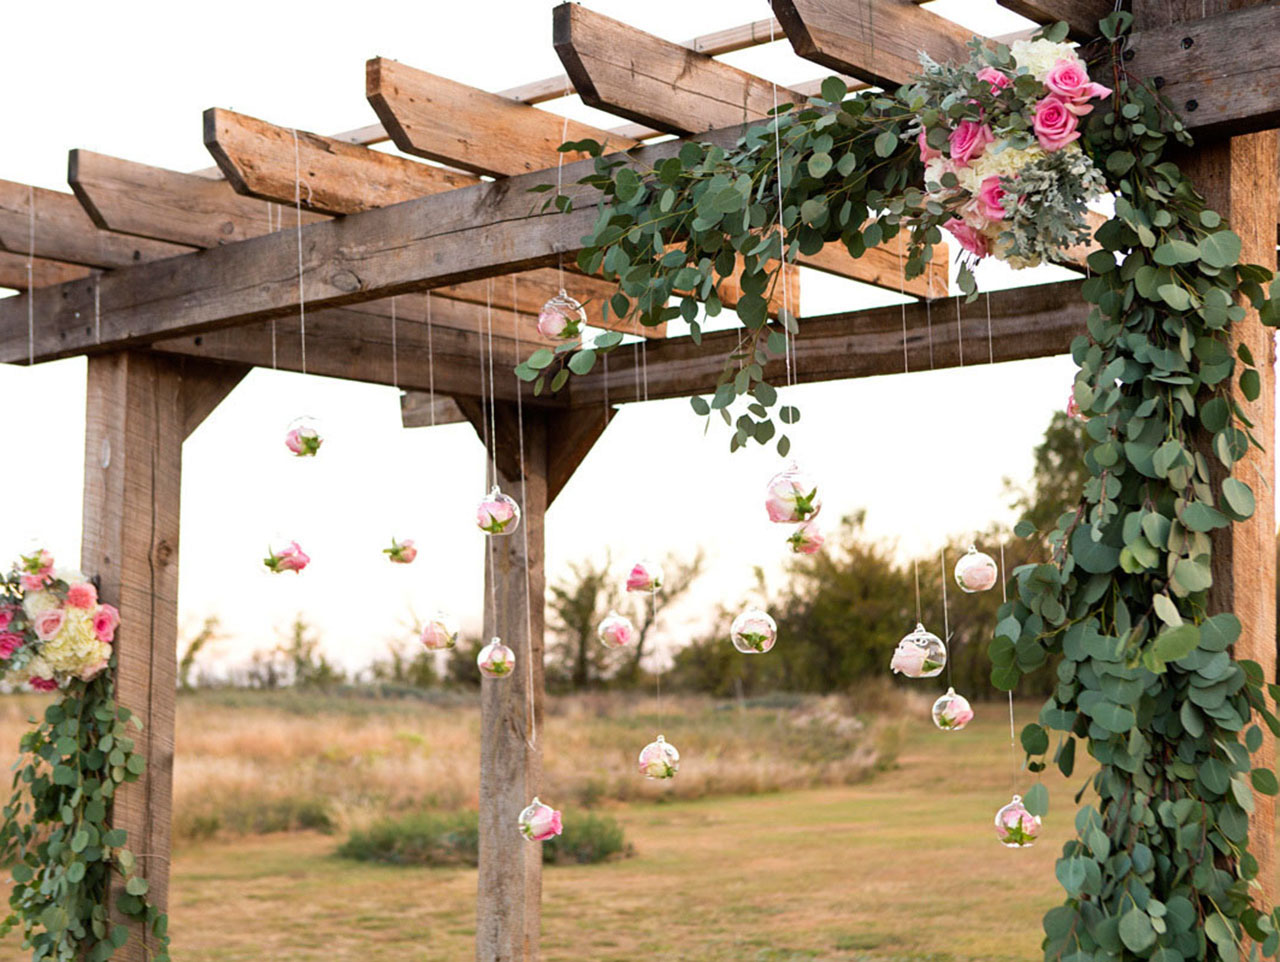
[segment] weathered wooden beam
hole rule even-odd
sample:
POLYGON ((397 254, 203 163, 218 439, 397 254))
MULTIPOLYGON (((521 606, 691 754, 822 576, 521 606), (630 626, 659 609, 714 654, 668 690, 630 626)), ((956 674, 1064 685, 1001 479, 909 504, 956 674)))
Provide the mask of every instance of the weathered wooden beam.
POLYGON ((189 252, 191 248, 147 239, 132 237, 100 229, 90 218, 74 195, 0 179, 0 248, 16 254, 34 253, 38 257, 91 267, 112 268, 165 258, 189 252))
MULTIPOLYGON (((636 142, 493 93, 487 92, 383 58, 370 59, 366 68, 366 95, 397 147, 406 152, 481 174, 500 176, 522 174, 556 165, 561 155, 558 149, 562 142, 589 138, 610 143, 611 148, 621 150, 636 146, 636 142)), ((580 159, 580 154, 564 155, 565 162, 580 159)))
POLYGON ((553 503, 611 421, 612 409, 601 405, 590 408, 582 407, 551 415, 548 423, 547 496, 548 505, 553 503))
POLYGON ((434 395, 425 391, 405 391, 401 396, 401 409, 402 427, 407 428, 430 427, 462 422, 467 420, 456 401, 451 397, 443 395, 434 395))
POLYGON ((353 213, 477 183, 473 176, 302 131, 281 127, 232 111, 212 107, 204 113, 204 141, 227 180, 237 193, 275 202, 294 201, 296 185, 301 184, 300 202, 307 209, 332 215, 353 213))
POLYGON ((999 5, 1040 24, 1049 24, 1060 21, 1067 23, 1072 37, 1078 40, 1086 40, 1099 36, 1098 25, 1101 20, 1112 12, 1115 6, 1113 0, 996 0, 999 5))
MULTIPOLYGON (((954 301, 907 305, 803 319, 795 342, 794 377, 800 383, 837 380, 985 363, 1067 354, 1072 337, 1085 331, 1088 306, 1081 297, 1079 280, 994 292, 989 295, 991 318, 988 329, 986 297, 975 305, 961 306, 958 328, 954 301)), ((571 406, 593 408, 603 403, 606 397, 619 404, 641 399, 634 386, 636 365, 644 364, 649 400, 711 393, 727 356, 741 338, 740 329, 703 335, 701 346, 684 337, 648 345, 643 355, 635 348, 621 348, 610 355, 607 384, 603 372, 571 379, 569 387, 571 406)), ((785 376, 785 360, 780 357, 767 364, 765 376, 781 384, 785 376)))
POLYGON ((83 278, 89 275, 89 269, 75 265, 44 259, 39 257, 29 258, 25 255, 0 251, 0 286, 22 291, 83 278), (28 264, 32 270, 28 275, 28 264))
POLYGON ((798 56, 878 85, 896 88, 920 72, 919 52, 924 51, 939 62, 967 60, 971 33, 955 23, 919 7, 909 0, 771 0, 773 10, 798 56))

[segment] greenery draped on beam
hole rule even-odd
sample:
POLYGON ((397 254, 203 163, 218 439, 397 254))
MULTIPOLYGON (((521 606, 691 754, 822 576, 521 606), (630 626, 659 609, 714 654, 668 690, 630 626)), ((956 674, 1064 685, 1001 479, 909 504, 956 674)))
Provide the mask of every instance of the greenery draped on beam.
MULTIPOLYGON (((1022 737, 1032 771, 1042 771, 1056 731, 1053 761, 1070 776, 1079 740, 1099 766, 1076 800, 1091 792, 1056 869, 1068 900, 1045 917, 1045 958, 1059 960, 1226 960, 1277 953, 1276 911, 1255 907, 1251 885, 1259 868, 1247 845, 1251 790, 1276 793, 1275 774, 1250 763, 1263 738, 1254 714, 1280 734, 1280 724, 1267 708, 1259 665, 1230 657, 1242 626, 1232 613, 1205 610, 1211 579, 1211 531, 1252 515, 1254 494, 1231 470, 1258 440, 1227 390, 1234 377, 1246 397, 1257 397, 1260 381, 1247 350, 1230 351, 1227 331, 1245 318, 1245 296, 1275 325, 1270 269, 1240 264, 1241 243, 1165 154, 1192 141, 1167 102, 1124 72, 1121 54, 1131 15, 1117 12, 1101 22, 1104 66, 1115 95, 1089 118, 1083 144, 1115 195, 1115 215, 1098 233, 1084 294, 1092 305, 1087 332, 1071 346, 1079 368, 1074 391, 1087 423, 1089 479, 1078 506, 1057 521, 1050 560, 1017 568, 990 647, 995 685, 1010 690, 1026 671, 1056 670, 1057 689, 1022 737), (1202 431, 1209 435, 1222 480, 1191 439, 1202 431)), ((701 416, 717 410, 733 428, 731 447, 768 442, 799 415, 764 378, 765 363, 783 355, 795 318, 771 324, 765 311, 783 253, 782 221, 788 260, 838 241, 855 255, 910 228, 909 276, 921 273, 951 209, 923 195, 915 132, 928 105, 918 91, 848 93, 834 77, 818 97, 748 131, 734 150, 690 143, 652 170, 639 170, 588 141, 564 145, 598 156, 590 183, 601 190, 600 218, 579 259, 582 267, 619 283, 609 309, 649 325, 682 315, 699 338, 697 294, 713 317, 721 309, 716 286, 738 269, 745 334, 710 395, 691 402, 701 416)), ((556 389, 619 342, 612 332, 593 343, 538 351, 516 369, 523 379, 556 389)), ((1028 793, 1028 805, 1043 813, 1049 803, 1041 785, 1028 793)), ((982 55, 1007 68, 1009 51, 997 47, 982 55)), ((1064 24, 1045 31, 1061 40, 1064 24)))

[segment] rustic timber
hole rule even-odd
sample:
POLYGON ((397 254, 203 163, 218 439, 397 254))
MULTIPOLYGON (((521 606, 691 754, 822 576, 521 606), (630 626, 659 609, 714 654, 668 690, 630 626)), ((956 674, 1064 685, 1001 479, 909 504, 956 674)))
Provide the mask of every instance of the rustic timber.
POLYGON ((547 438, 548 449, 547 466, 547 504, 552 504, 611 421, 612 409, 599 405, 588 408, 578 408, 549 415, 547 438))
POLYGON ((75 265, 45 259, 40 257, 30 258, 23 254, 11 253, 0 251, 0 287, 24 291, 33 287, 37 288, 83 278, 89 275, 89 269, 75 265), (28 275, 28 264, 32 270, 28 275))
MULTIPOLYGON (((373 58, 366 65, 366 96, 399 149, 476 173, 497 176, 521 174, 556 166, 561 142, 593 138, 620 150, 634 147, 638 143, 496 94, 490 93, 383 58, 373 58)), ((582 154, 567 154, 565 161, 581 159, 582 154)))
POLYGON ((402 427, 407 428, 441 426, 468 420, 452 397, 441 395, 433 395, 425 391, 405 391, 401 396, 401 409, 402 427))
MULTIPOLYGON (((952 302, 943 310, 915 304, 883 308, 803 319, 795 342, 793 378, 800 383, 882 375, 1001 361, 1020 360, 1068 353, 1072 337, 1085 332, 1088 306, 1081 297, 1079 280, 999 291, 990 293, 991 326, 988 332, 986 295, 973 305, 962 305, 959 337, 952 302), (903 326, 907 329, 904 364, 903 326)), ((711 393, 729 352, 738 344, 740 330, 704 334, 701 346, 684 336, 648 346, 643 360, 649 400, 711 393)), ((601 372, 573 378, 569 387, 573 408, 598 406, 607 397, 618 404, 641 399, 634 387, 634 372, 642 357, 626 346, 610 354, 608 383, 601 372)), ((778 357, 765 366, 765 377, 780 384, 786 376, 784 358, 778 357)))
POLYGON ((1072 38, 1083 41, 1099 36, 1098 23, 1114 10, 1113 0, 996 0, 999 5, 1027 18, 1042 24, 1049 24, 1060 21, 1067 22, 1072 38))

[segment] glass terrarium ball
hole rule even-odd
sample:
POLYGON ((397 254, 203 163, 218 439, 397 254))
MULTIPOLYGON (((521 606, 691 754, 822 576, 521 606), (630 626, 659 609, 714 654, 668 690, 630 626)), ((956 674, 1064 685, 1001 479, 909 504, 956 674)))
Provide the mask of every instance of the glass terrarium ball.
POLYGON ((900 673, 912 678, 925 678, 937 676, 945 667, 947 655, 946 648, 941 639, 918 623, 915 629, 900 640, 891 661, 891 668, 894 673, 900 673))
POLYGON ((423 626, 420 637, 421 642, 426 649, 433 651, 451 649, 455 647, 459 634, 459 627, 456 620, 449 614, 444 612, 436 612, 423 626))
POLYGON ((494 637, 491 642, 482 648, 477 657, 477 664, 483 676, 493 678, 502 678, 511 674, 515 666, 515 656, 513 651, 498 638, 494 637))
POLYGON ((627 592, 654 592, 660 589, 663 583, 663 569, 655 563, 648 561, 639 561, 633 565, 627 577, 626 588, 627 592))
POLYGON ((498 486, 494 485, 490 492, 477 506, 476 522, 480 530, 490 535, 506 535, 515 531, 519 526, 521 515, 520 507, 514 499, 501 492, 498 486))
POLYGON ((949 687, 946 693, 937 699, 932 708, 932 718, 936 726, 942 731, 958 731, 964 729, 974 716, 974 712, 968 700, 963 696, 956 693, 953 688, 949 687))
POLYGON ((996 584, 999 576, 999 568, 994 559, 971 545, 967 552, 960 558, 955 567, 954 572, 956 583, 965 593, 974 593, 988 590, 996 584))
POLYGON ((1030 847, 1036 841, 1041 825, 1041 818, 1030 814, 1023 804, 1021 796, 1015 794, 1010 803, 1000 808, 996 814, 994 822, 998 838, 1003 845, 1012 848, 1030 847))
POLYGON ((775 620, 766 612, 757 608, 748 608, 740 613, 733 621, 731 627, 731 639, 734 646, 739 652, 750 654, 766 653, 776 644, 777 628, 775 620))
POLYGON ((816 482, 799 470, 793 461, 785 469, 770 480, 767 487, 765 505, 770 521, 778 523, 800 523, 817 516, 821 508, 821 500, 816 482))
POLYGON ((587 319, 586 311, 581 303, 561 289, 559 293, 545 302, 538 316, 537 327, 539 333, 548 338, 567 341, 579 338, 587 319))
POLYGON ((543 803, 535 796, 530 805, 522 810, 518 818, 519 831, 527 840, 539 842, 548 840, 562 833, 561 812, 543 803))
POLYGON ((315 457, 324 441, 317 420, 308 416, 300 416, 292 421, 288 426, 285 437, 285 446, 292 456, 300 458, 307 457, 315 457))
POLYGON ((598 638, 605 647, 614 649, 628 646, 636 640, 638 634, 631 620, 615 611, 611 611, 607 617, 600 622, 597 631, 598 638))
POLYGON ((665 741, 664 736, 659 734, 655 740, 644 747, 639 756, 638 763, 640 773, 649 779, 662 780, 673 778, 679 769, 680 755, 676 748, 665 741))

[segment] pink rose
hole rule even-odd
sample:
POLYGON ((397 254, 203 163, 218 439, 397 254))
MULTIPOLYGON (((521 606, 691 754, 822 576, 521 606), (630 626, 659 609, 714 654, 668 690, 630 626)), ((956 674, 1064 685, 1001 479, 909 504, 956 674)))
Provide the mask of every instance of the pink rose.
POLYGON ((568 325, 568 319, 563 313, 553 310, 549 311, 545 310, 539 314, 536 327, 539 333, 548 338, 558 339, 562 337, 568 325))
POLYGON ((387 554, 391 562, 399 564, 410 564, 416 559, 417 551, 413 539, 407 539, 402 542, 398 542, 393 538, 391 548, 383 549, 383 553, 387 554))
POLYGON ((34 554, 27 556, 22 556, 19 563, 20 585, 26 591, 38 591, 44 588, 52 573, 54 565, 53 556, 47 551, 42 549, 34 554))
POLYGON ((979 214, 990 220, 1003 220, 1007 216, 1002 201, 1007 194, 1001 183, 1002 178, 998 175, 992 175, 983 180, 975 200, 979 214))
POLYGON ((520 829, 528 840, 541 842, 562 834, 562 824, 561 813, 542 803, 536 798, 520 815, 520 829))
POLYGON ((597 631, 599 640, 608 648, 619 648, 627 646, 635 640, 636 632, 634 625, 629 619, 612 611, 600 624, 597 631))
POLYGON ((105 658, 84 667, 81 671, 78 676, 81 680, 86 682, 90 681, 108 667, 109 660, 105 658))
POLYGON ((0 633, 0 659, 8 660, 16 650, 22 647, 24 640, 21 635, 11 632, 0 633))
POLYGON ((817 486, 807 478, 794 472, 788 471, 775 476, 770 482, 766 492, 766 510, 769 520, 776 523, 800 523, 817 516, 821 509, 817 486))
POLYGON ((303 426, 294 428, 287 432, 285 442, 287 447, 295 456, 302 457, 316 456, 323 440, 315 428, 303 426))
POLYGON ((993 96, 998 94, 1000 90, 1010 85, 1012 81, 1005 73, 993 67, 987 66, 977 73, 977 79, 988 82, 990 86, 991 93, 993 96))
POLYGON ((1066 102, 1056 95, 1050 95, 1037 103, 1033 121, 1033 129, 1041 146, 1047 151, 1053 152, 1061 149, 1079 138, 1077 115, 1069 109, 1066 102))
POLYGON ((37 615, 34 620, 33 627, 38 638, 42 641, 48 641, 54 638, 62 628, 65 617, 63 609, 50 609, 37 615))
POLYGON ((788 538, 788 542, 791 546, 792 553, 811 555, 820 550, 826 540, 815 521, 811 520, 805 522, 798 526, 793 534, 788 538))
POLYGON ((895 673, 901 673, 909 677, 917 677, 921 675, 926 657, 925 649, 911 642, 903 640, 897 647, 891 660, 891 670, 895 673))
POLYGON ((953 727, 962 728, 974 719, 974 712, 967 702, 959 703, 953 701, 946 712, 946 716, 951 723, 953 727))
POLYGON ((450 649, 456 644, 459 630, 451 617, 441 611, 435 615, 424 625, 419 639, 425 648, 432 651, 450 649))
POLYGON ((917 141, 920 153, 921 161, 926 163, 937 158, 941 157, 941 153, 929 145, 927 141, 927 130, 921 129, 918 135, 917 141))
POLYGON ((68 606, 83 609, 93 608, 97 603, 97 588, 90 582, 81 582, 73 584, 68 588, 66 602, 68 606))
POLYGON ((510 498, 501 493, 496 487, 478 504, 476 518, 477 526, 487 534, 496 535, 508 533, 508 529, 513 530, 518 520, 518 511, 516 503, 510 498))
POLYGON ((1066 408, 1066 413, 1069 418, 1081 421, 1089 420, 1083 413, 1076 399, 1074 393, 1070 393, 1066 408))
POLYGON ((1045 77, 1045 84, 1051 94, 1063 98, 1068 110, 1078 115, 1085 115, 1094 108, 1086 102, 1094 98, 1108 97, 1112 92, 1110 89, 1091 81, 1083 64, 1077 60, 1064 58, 1056 63, 1045 77))
POLYGON ((5 631, 11 624, 14 616, 15 610, 14 606, 0 606, 0 632, 5 631))
POLYGON ((98 641, 104 644, 109 644, 113 643, 115 631, 120 622, 120 616, 118 610, 110 604, 102 604, 93 616, 93 630, 98 641))
POLYGON ((985 235, 958 218, 954 218, 943 225, 956 239, 965 250, 980 258, 987 256, 990 252, 989 242, 985 235))
POLYGON ((663 573, 660 567, 654 564, 646 562, 637 562, 629 573, 625 588, 629 592, 652 592, 661 588, 663 581, 663 573))
POLYGON ((309 564, 311 560, 300 547, 298 542, 294 541, 277 552, 272 552, 264 561, 265 566, 274 573, 289 572, 300 572, 309 564))
POLYGON ((28 680, 31 687, 34 691, 45 692, 53 692, 58 690, 59 686, 56 680, 43 678, 34 677, 28 680))
POLYGON ((972 160, 982 155, 987 145, 994 141, 994 137, 989 127, 974 120, 963 120, 951 134, 949 140, 951 159, 961 165, 966 165, 972 160))

